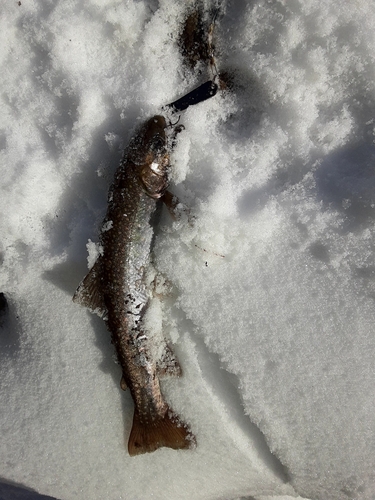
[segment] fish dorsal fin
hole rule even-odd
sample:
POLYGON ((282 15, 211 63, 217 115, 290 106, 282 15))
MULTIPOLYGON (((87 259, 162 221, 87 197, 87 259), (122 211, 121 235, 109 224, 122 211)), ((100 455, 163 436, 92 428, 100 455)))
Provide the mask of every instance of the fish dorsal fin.
POLYGON ((177 359, 170 346, 166 343, 164 347, 163 352, 160 358, 156 364, 156 369, 157 375, 161 378, 171 376, 175 376, 179 377, 182 373, 181 367, 177 359))
POLYGON ((89 272, 81 282, 76 291, 73 297, 74 302, 86 307, 92 312, 101 317, 106 316, 107 310, 101 290, 100 274, 101 262, 101 258, 100 256, 89 272))

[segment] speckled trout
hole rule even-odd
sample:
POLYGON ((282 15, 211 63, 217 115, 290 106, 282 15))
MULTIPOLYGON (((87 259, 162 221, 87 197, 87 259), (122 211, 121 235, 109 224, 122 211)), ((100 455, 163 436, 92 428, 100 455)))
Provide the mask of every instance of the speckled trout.
POLYGON ((167 342, 156 357, 152 338, 145 327, 144 320, 152 293, 149 275, 150 257, 154 231, 153 222, 168 186, 170 163, 166 119, 162 116, 154 116, 145 123, 139 132, 131 141, 115 174, 114 182, 109 192, 107 211, 100 234, 100 254, 96 262, 79 286, 73 298, 75 302, 85 306, 104 319, 112 338, 122 370, 121 388, 129 388, 135 405, 133 423, 128 443, 128 451, 131 456, 153 451, 162 446, 178 449, 191 447, 195 439, 189 428, 170 408, 162 395, 159 380, 164 374, 181 375, 181 368, 167 342))

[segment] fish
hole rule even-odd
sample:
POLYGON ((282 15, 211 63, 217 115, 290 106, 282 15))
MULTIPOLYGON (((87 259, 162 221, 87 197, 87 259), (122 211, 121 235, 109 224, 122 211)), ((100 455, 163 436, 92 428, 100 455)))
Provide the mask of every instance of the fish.
MULTIPOLYGON (((189 426, 170 408, 163 395, 160 386, 160 378, 167 375, 181 376, 182 371, 180 365, 170 346, 165 340, 156 355, 152 337, 145 326, 145 318, 152 296, 152 285, 149 274, 150 256, 154 235, 154 223, 158 216, 163 199, 171 199, 168 189, 170 173, 170 139, 166 118, 161 115, 155 115, 146 121, 131 141, 115 174, 113 183, 109 191, 107 212, 100 233, 99 255, 94 265, 79 285, 73 297, 74 302, 86 307, 104 320, 109 331, 122 369, 121 389, 129 388, 134 404, 133 422, 128 442, 128 451, 130 456, 154 451, 161 447, 184 449, 193 447, 197 442, 189 426)), ((181 130, 175 127, 175 135, 181 130)))

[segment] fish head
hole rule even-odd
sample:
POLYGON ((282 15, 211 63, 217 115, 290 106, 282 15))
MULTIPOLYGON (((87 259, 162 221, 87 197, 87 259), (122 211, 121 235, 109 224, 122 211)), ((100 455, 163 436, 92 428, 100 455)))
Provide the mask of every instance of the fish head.
POLYGON ((165 130, 167 126, 165 118, 159 114, 147 121, 144 127, 143 146, 144 157, 138 171, 141 184, 144 189, 149 196, 156 199, 161 197, 167 188, 169 183, 168 173, 170 165, 168 148, 167 147, 167 139, 165 130))
POLYGON ((151 150, 156 154, 161 152, 166 146, 166 131, 167 125, 165 117, 161 115, 155 115, 146 122, 145 127, 144 140, 145 138, 146 147, 151 150))

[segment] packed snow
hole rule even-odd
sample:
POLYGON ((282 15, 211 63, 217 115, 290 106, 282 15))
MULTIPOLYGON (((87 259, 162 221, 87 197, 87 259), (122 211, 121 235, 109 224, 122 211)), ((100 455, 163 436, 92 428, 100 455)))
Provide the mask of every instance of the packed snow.
MULTIPOLYGON (((312 500, 373 500, 375 496, 375 272, 374 249, 375 191, 375 3, 370 0, 337 3, 332 0, 222 0, 214 31, 216 64, 231 82, 228 89, 182 113, 180 121, 184 126, 172 155, 173 166, 171 190, 191 214, 174 221, 165 210, 155 238, 154 265, 169 291, 149 313, 147 321, 162 327, 182 365, 183 377, 162 381, 163 392, 175 411, 190 425, 197 439, 197 449, 176 451, 164 448, 150 454, 129 458, 126 447, 134 410, 131 396, 119 388, 121 375, 104 321, 72 302, 73 293, 97 255, 99 230, 106 208, 108 188, 128 141, 143 121, 209 78, 209 73, 192 71, 184 65, 177 41, 188 3, 169 0, 90 0, 75 2, 25 0, 2 2, 0 22, 1 51, 0 198, 0 289, 7 301, 0 314, 0 496, 3 500, 56 498, 60 500, 166 500, 265 500, 301 497, 312 500)), ((206 0, 205 11, 215 6, 206 0)))

